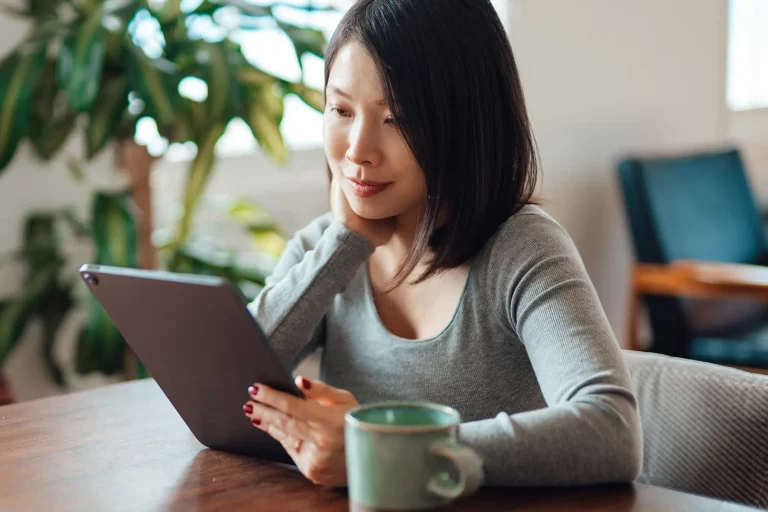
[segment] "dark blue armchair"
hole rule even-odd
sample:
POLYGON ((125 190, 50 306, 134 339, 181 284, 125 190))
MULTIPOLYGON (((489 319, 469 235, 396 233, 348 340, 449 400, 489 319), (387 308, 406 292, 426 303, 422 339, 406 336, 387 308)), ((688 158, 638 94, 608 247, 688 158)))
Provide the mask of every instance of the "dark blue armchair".
POLYGON ((669 355, 736 366, 768 368, 768 266, 768 245, 761 214, 752 195, 742 160, 737 149, 723 151, 662 158, 628 158, 619 163, 618 171, 637 260, 632 276, 629 327, 629 349, 638 349, 637 338, 638 309, 641 301, 646 306, 652 334, 651 351, 669 355))

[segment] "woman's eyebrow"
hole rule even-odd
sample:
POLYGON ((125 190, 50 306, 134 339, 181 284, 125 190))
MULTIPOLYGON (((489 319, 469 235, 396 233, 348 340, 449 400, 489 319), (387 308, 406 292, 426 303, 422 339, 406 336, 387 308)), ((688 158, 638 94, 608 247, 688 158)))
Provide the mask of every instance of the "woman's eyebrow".
MULTIPOLYGON (((338 87, 330 85, 325 89, 330 90, 343 97, 347 99, 352 100, 352 98, 350 94, 344 91, 338 87)), ((388 105, 387 100, 382 98, 376 102, 376 104, 385 106, 388 105)))

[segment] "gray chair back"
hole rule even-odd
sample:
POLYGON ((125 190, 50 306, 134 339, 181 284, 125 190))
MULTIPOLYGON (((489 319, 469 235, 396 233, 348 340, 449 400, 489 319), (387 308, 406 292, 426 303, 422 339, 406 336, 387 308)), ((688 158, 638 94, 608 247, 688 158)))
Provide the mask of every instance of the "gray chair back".
POLYGON ((768 508, 768 377, 721 366, 651 353, 625 351, 625 356, 635 387, 644 434, 644 466, 639 482, 686 492, 768 508))

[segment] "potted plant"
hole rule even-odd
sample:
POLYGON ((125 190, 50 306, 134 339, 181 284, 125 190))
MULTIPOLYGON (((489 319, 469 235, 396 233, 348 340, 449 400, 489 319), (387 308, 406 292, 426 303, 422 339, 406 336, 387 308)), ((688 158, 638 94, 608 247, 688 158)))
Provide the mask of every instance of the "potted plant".
MULTIPOLYGON (((294 24, 275 16, 275 5, 256 5, 237 0, 159 0, 27 0, 25 9, 12 11, 32 22, 28 36, 0 62, 0 172, 10 164, 19 145, 27 141, 36 155, 46 161, 60 154, 71 139, 81 139, 84 160, 91 160, 105 150, 114 151, 115 168, 126 175, 126 191, 95 193, 90 221, 79 221, 68 211, 34 213, 27 221, 22 255, 27 266, 27 278, 22 296, 0 303, 0 366, 21 336, 29 319, 37 315, 47 320, 45 350, 53 378, 62 381, 49 350, 62 315, 74 303, 71 290, 74 281, 62 278, 57 219, 66 221, 78 236, 90 237, 96 245, 98 262, 155 269, 159 255, 167 269, 206 272, 259 282, 264 276, 242 273, 233 265, 217 263, 187 250, 192 221, 215 165, 215 146, 231 119, 244 119, 263 150, 280 163, 289 157, 280 129, 286 95, 293 94, 315 109, 323 110, 323 93, 305 85, 303 80, 292 82, 272 75, 248 61, 231 32, 267 26, 276 27, 290 37, 299 60, 307 53, 322 57, 326 41, 322 31, 294 24), (188 167, 181 214, 167 241, 158 250, 153 244, 151 170, 156 159, 133 139, 138 121, 149 116, 168 143, 194 143, 198 151, 188 167), (224 12, 230 22, 221 39, 207 40, 191 36, 189 27, 202 19, 215 24, 224 12), (138 21, 150 19, 159 27, 159 43, 152 48, 142 43, 135 30, 138 21), (179 84, 190 76, 206 84, 207 96, 193 99, 180 93, 179 84)), ((79 371, 120 372, 125 345, 101 309, 91 304, 89 324, 83 331, 78 348, 79 371)), ((254 233, 278 232, 273 221, 256 207, 239 202, 228 207, 254 233)), ((310 6, 294 9, 316 10, 310 6)))

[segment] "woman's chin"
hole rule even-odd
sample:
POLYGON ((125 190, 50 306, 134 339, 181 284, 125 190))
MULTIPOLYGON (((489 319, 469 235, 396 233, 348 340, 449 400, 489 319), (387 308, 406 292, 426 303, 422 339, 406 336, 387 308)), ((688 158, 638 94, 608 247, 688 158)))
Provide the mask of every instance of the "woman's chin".
POLYGON ((392 212, 390 208, 383 207, 383 205, 378 205, 370 204, 370 200, 357 198, 355 198, 349 201, 352 211, 358 216, 367 220, 383 220, 395 216, 396 212, 392 212))

